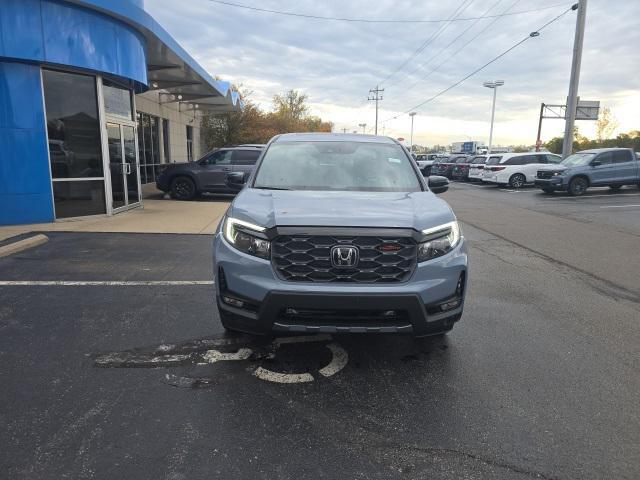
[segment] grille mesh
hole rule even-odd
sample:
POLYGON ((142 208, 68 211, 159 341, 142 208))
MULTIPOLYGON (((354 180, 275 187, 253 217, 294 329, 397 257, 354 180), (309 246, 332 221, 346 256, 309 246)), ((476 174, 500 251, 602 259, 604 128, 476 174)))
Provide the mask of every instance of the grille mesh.
POLYGON ((341 236, 305 235, 282 235, 275 238, 272 243, 272 263, 279 276, 284 280, 302 282, 384 283, 395 283, 405 281, 412 273, 417 262, 417 245, 413 239, 408 237, 341 236), (357 247, 359 251, 359 261, 357 267, 333 267, 330 256, 331 248, 337 245, 348 245, 357 247), (380 251, 381 246, 391 244, 400 248, 396 251, 380 251))
POLYGON ((542 179, 549 179, 553 176, 553 172, 551 171, 539 170, 537 173, 537 178, 542 179))

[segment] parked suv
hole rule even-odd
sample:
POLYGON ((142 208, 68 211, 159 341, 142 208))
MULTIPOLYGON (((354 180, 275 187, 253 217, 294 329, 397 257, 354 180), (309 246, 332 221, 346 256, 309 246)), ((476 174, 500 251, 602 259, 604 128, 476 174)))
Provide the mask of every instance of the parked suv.
POLYGON ((557 164, 562 160, 561 156, 555 154, 539 152, 531 153, 511 153, 496 155, 490 155, 485 166, 482 181, 502 185, 509 186, 516 189, 521 187, 528 183, 533 183, 538 169, 549 164, 557 164))
POLYGON ((168 164, 157 178, 156 183, 157 188, 163 191, 171 193, 172 197, 181 200, 190 200, 202 193, 237 193, 229 188, 226 181, 228 173, 232 171, 242 171, 248 174, 252 171, 263 149, 263 145, 247 145, 235 147, 215 149, 194 162, 168 164))
POLYGON ((469 166, 469 171, 467 177, 469 181, 482 181, 485 165, 489 157, 488 155, 479 155, 474 157, 469 166))
POLYGON ((436 154, 416 154, 416 160, 418 165, 423 175, 423 176, 427 176, 431 175, 431 170, 434 163, 439 156, 436 154))
POLYGON ((545 193, 552 193, 557 190, 566 191, 571 195, 579 196, 585 193, 589 186, 608 186, 613 189, 618 189, 625 185, 640 185, 640 162, 637 155, 633 150, 624 148, 609 148, 607 149, 595 149, 578 152, 569 156, 558 165, 539 169, 535 181, 536 186, 540 187, 545 193))
POLYGON ((478 157, 472 156, 468 156, 462 159, 459 159, 453 167, 452 172, 452 179, 460 181, 469 181, 470 164, 478 157))
POLYGON ((433 164, 432 169, 433 174, 447 177, 448 179, 452 179, 453 168, 456 163, 462 163, 466 161, 468 157, 467 155, 459 154, 452 154, 451 156, 443 158, 443 160, 433 164))
POLYGON ((387 137, 363 135, 309 133, 281 135, 273 138, 243 188, 244 172, 229 174, 229 184, 241 188, 222 220, 214 238, 213 259, 220 319, 225 329, 257 334, 276 332, 351 332, 356 333, 405 332, 420 336, 446 333, 461 317, 464 305, 467 271, 467 256, 464 236, 449 205, 434 195, 448 189, 448 180, 442 177, 424 178, 406 150, 396 141, 387 137))

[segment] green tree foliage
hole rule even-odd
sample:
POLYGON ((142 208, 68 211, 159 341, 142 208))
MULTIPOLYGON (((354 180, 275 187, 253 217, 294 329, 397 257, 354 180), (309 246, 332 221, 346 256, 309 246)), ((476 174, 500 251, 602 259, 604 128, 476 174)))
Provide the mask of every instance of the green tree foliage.
POLYGON ((245 90, 240 93, 245 106, 242 111, 219 115, 208 114, 203 117, 201 125, 201 138, 205 152, 220 147, 249 143, 265 143, 276 134, 295 132, 332 132, 333 123, 324 121, 319 117, 308 115, 309 109, 307 104, 308 96, 291 89, 282 95, 275 95, 273 99, 273 111, 265 112, 250 100, 251 92, 245 90))
MULTIPOLYGON (((615 138, 611 138, 598 140, 589 139, 581 135, 576 129, 573 148, 573 152, 584 150, 598 148, 612 148, 616 147, 625 148, 630 148, 636 151, 640 151, 640 131, 636 130, 631 132, 618 134, 615 138)), ((563 137, 556 137, 546 142, 545 147, 550 151, 558 154, 562 153, 563 137)))

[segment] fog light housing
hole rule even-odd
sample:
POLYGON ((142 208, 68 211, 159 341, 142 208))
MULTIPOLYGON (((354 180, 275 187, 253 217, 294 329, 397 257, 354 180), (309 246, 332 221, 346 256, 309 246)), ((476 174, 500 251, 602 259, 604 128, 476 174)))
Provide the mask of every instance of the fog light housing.
POLYGON ((450 310, 457 308, 461 303, 461 298, 457 298, 453 299, 450 299, 452 300, 439 304, 439 307, 442 312, 450 310))
POLYGON ((245 302, 243 301, 227 295, 223 295, 222 298, 223 302, 228 305, 238 308, 243 308, 245 304, 245 302))

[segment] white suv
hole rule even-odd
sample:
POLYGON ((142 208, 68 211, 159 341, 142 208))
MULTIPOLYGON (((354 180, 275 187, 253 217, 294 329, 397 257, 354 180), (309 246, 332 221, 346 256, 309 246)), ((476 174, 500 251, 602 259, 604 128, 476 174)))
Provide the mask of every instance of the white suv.
POLYGON ((469 166, 469 172, 468 177, 470 181, 481 181, 483 178, 483 176, 485 165, 489 157, 488 155, 478 155, 474 157, 469 166))
POLYGON ((507 185, 513 188, 519 188, 528 183, 533 183, 538 169, 542 166, 553 164, 558 164, 562 160, 561 156, 555 154, 540 152, 531 152, 527 153, 518 153, 494 154, 490 155, 485 166, 482 181, 502 185, 507 185))

